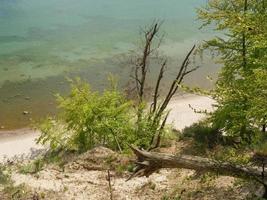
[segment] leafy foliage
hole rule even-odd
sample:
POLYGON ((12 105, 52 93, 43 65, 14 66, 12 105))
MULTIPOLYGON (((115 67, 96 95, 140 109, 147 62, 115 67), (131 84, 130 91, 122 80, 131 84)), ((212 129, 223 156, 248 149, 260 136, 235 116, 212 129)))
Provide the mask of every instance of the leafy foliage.
POLYGON ((201 122, 199 123, 195 123, 189 127, 186 127, 183 131, 183 135, 186 137, 190 137, 194 139, 194 140, 197 144, 198 145, 204 148, 212 148, 214 147, 222 141, 221 134, 218 129, 208 126, 205 122, 201 122))
POLYGON ((142 148, 148 149, 151 144, 151 140, 155 133, 160 133, 164 138, 164 129, 160 127, 162 118, 158 117, 156 122, 153 113, 147 112, 146 103, 140 104, 139 103, 137 111, 131 101, 127 100, 122 93, 118 91, 115 80, 111 80, 111 87, 101 92, 92 91, 89 85, 78 79, 75 81, 71 81, 71 91, 69 95, 65 97, 58 95, 57 96, 60 112, 57 117, 46 119, 38 126, 42 133, 37 142, 43 144, 48 144, 53 151, 62 150, 77 150, 81 153, 98 145, 103 145, 112 149, 122 151, 127 148, 127 144, 132 144, 142 148), (137 115, 142 109, 142 114, 138 119, 137 115))
POLYGON ((127 143, 130 143, 135 140, 135 137, 133 129, 133 119, 132 121, 133 114, 131 108, 131 102, 125 99, 123 95, 116 89, 116 85, 113 85, 111 89, 105 90, 102 94, 91 90, 89 85, 79 80, 77 80, 72 82, 71 87, 71 93, 66 97, 58 96, 59 107, 62 111, 56 120, 47 119, 40 127, 42 134, 38 140, 38 142, 44 144, 48 143, 52 149, 62 148, 69 149, 73 149, 81 151, 85 151, 99 144, 105 145, 113 149, 123 149, 127 143))
POLYGON ((19 173, 28 174, 33 174, 38 172, 42 170, 45 164, 43 159, 41 158, 37 158, 39 159, 36 159, 27 164, 21 166, 19 171, 21 172, 19 173))
POLYGON ((267 81, 266 77, 267 69, 267 15, 266 0, 238 0, 234 1, 220 0, 209 0, 207 6, 198 10, 199 19, 203 21, 203 26, 209 25, 213 25, 216 31, 220 32, 221 37, 217 37, 206 42, 204 49, 210 49, 215 53, 220 56, 220 60, 223 66, 218 79, 215 90, 210 93, 218 103, 217 110, 211 115, 211 120, 215 127, 219 127, 224 129, 228 135, 241 137, 244 142, 252 143, 254 138, 262 127, 267 123, 266 118, 267 111, 265 103, 267 98, 266 92, 267 88, 267 81))
POLYGON ((225 161, 228 162, 236 164, 245 165, 249 164, 251 160, 251 155, 248 150, 247 152, 246 149, 234 148, 230 146, 226 147, 224 146, 222 147, 221 145, 221 147, 217 149, 217 151, 213 153, 212 157, 217 160, 221 162, 225 161))
POLYGON ((9 181, 10 183, 10 175, 6 166, 2 164, 0 164, 0 185, 3 185, 8 183, 9 181))
POLYGON ((141 105, 143 108, 140 109, 136 112, 141 112, 141 114, 138 119, 136 124, 135 131, 136 136, 136 140, 134 143, 135 145, 140 147, 146 149, 151 146, 151 140, 157 131, 158 131, 160 124, 154 122, 153 114, 152 113, 148 113, 145 111, 144 103, 140 105, 139 104, 139 108, 141 105))

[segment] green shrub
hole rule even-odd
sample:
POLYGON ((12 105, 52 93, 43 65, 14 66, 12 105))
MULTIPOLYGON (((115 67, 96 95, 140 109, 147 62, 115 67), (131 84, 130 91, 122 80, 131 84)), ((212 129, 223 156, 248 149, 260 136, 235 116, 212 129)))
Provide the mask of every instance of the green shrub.
POLYGON ((150 112, 147 112, 147 108, 145 103, 140 105, 142 108, 136 110, 132 102, 126 99, 123 93, 119 92, 114 81, 110 82, 112 83, 110 88, 105 90, 101 93, 92 90, 88 84, 78 79, 74 81, 71 81, 71 91, 69 95, 65 97, 57 95, 58 106, 60 111, 56 117, 51 117, 46 119, 38 126, 42 133, 36 142, 43 144, 48 144, 52 151, 63 150, 73 150, 83 152, 98 145, 103 145, 114 150, 118 150, 122 151, 128 148, 127 144, 131 144, 146 149, 150 147, 153 136, 160 131, 163 138, 166 132, 165 129, 161 130, 160 125, 161 117, 156 121, 150 112), (137 116, 141 111, 141 114, 139 118, 137 116))
POLYGON ((250 151, 245 148, 236 148, 229 146, 221 146, 214 154, 212 157, 217 160, 222 161, 230 162, 231 163, 244 165, 248 164, 251 160, 251 156, 250 151))
POLYGON ((42 170, 45 164, 45 161, 41 158, 39 158, 25 165, 21 166, 19 171, 21 172, 19 173, 28 174, 33 174, 38 172, 42 170))
POLYGON ((37 139, 37 143, 45 144, 50 146, 49 147, 54 151, 60 149, 60 148, 65 149, 71 149, 72 146, 71 141, 71 137, 73 133, 74 135, 73 131, 67 130, 67 128, 66 121, 65 123, 62 119, 58 119, 49 117, 42 121, 38 126, 38 128, 41 132, 41 136, 37 139))
POLYGON ((213 127, 211 127, 204 122, 198 122, 200 123, 195 123, 189 127, 186 127, 183 131, 184 138, 185 137, 192 137, 196 143, 204 147, 211 148, 212 148, 218 144, 221 140, 221 135, 218 129, 213 127))
POLYGON ((162 146, 168 146, 171 144, 171 140, 175 140, 177 139, 177 135, 175 135, 171 129, 171 126, 167 126, 165 123, 165 119, 168 115, 168 112, 164 112, 160 115, 157 114, 159 113, 149 111, 148 107, 152 105, 149 105, 144 102, 140 104, 136 114, 138 117, 138 112, 139 114, 139 119, 137 116, 137 121, 136 121, 134 130, 135 130, 136 139, 133 144, 143 149, 148 149, 157 147, 162 146), (164 124, 163 126, 163 122, 164 120, 164 124))
POLYGON ((136 138, 135 132, 133 129, 133 112, 131 102, 126 99, 123 94, 118 91, 115 83, 111 88, 106 90, 102 93, 92 91, 89 85, 79 80, 72 81, 71 88, 71 93, 65 97, 59 95, 57 96, 59 107, 61 111, 57 118, 53 119, 47 119, 39 126, 42 133, 38 140, 39 143, 44 144, 49 144, 51 148, 55 150, 60 148, 67 149, 77 150, 81 152, 85 151, 97 145, 103 145, 116 150, 125 148, 127 143, 132 143, 136 138))
POLYGON ((173 141, 179 141, 181 135, 180 131, 176 130, 173 129, 172 126, 166 126, 162 135, 161 143, 161 147, 170 147, 173 143, 173 141))
POLYGON ((266 135, 263 135, 262 133, 262 137, 259 138, 262 140, 259 140, 254 144, 253 145, 254 154, 262 158, 262 159, 267 157, 267 142, 266 135))
POLYGON ((1 164, 0 162, 0 185, 4 185, 8 183, 10 180, 10 174, 6 166, 1 164))
POLYGON ((148 149, 148 147, 150 147, 151 140, 158 128, 157 124, 153 123, 153 118, 150 113, 146 113, 146 112, 144 109, 141 116, 135 125, 134 131, 135 130, 136 139, 133 144, 139 147, 144 149, 148 149))
POLYGON ((18 200, 33 199, 33 195, 31 191, 29 189, 25 184, 21 184, 16 186, 12 184, 7 184, 9 185, 6 185, 2 192, 3 192, 3 199, 18 200))

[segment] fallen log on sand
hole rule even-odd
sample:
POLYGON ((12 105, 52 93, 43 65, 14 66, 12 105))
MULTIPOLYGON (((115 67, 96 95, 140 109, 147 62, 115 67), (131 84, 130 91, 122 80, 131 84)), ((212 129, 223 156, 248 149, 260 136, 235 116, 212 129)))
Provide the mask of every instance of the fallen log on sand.
POLYGON ((210 159, 196 156, 188 155, 175 155, 159 153, 143 151, 131 146, 131 148, 137 157, 135 162, 136 166, 132 175, 127 179, 129 180, 135 177, 139 177, 144 176, 149 177, 153 173, 162 168, 181 168, 190 169, 198 171, 211 171, 217 173, 221 175, 228 175, 236 177, 248 179, 249 178, 255 180, 263 185, 265 189, 265 193, 263 196, 265 199, 267 196, 267 185, 264 179, 266 177, 266 173, 261 168, 257 167, 252 167, 237 165, 228 162, 224 162, 210 159))

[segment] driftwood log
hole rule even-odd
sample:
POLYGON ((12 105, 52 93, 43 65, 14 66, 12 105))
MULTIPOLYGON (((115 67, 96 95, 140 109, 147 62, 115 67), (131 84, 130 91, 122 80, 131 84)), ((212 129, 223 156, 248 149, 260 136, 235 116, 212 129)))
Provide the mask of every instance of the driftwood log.
POLYGON ((135 177, 139 177, 144 176, 149 177, 153 173, 157 171, 162 168, 181 168, 194 170, 199 171, 209 171, 217 173, 221 175, 228 175, 236 177, 255 180, 263 185, 265 189, 265 194, 262 196, 266 198, 267 194, 267 185, 265 182, 266 172, 263 172, 260 167, 246 166, 236 165, 228 162, 224 162, 210 159, 196 156, 188 155, 175 155, 160 153, 144 151, 131 146, 131 148, 137 157, 135 162, 136 166, 132 175, 127 179, 129 180, 135 177))

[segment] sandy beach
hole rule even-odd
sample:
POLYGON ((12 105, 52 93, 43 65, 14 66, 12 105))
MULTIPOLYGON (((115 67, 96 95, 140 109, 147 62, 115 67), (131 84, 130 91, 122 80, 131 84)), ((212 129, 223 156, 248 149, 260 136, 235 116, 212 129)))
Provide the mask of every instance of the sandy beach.
POLYGON ((203 114, 195 113, 193 109, 195 109, 198 111, 203 111, 205 110, 210 111, 212 110, 212 106, 215 102, 214 100, 208 97, 186 94, 184 95, 175 97, 168 105, 168 109, 171 109, 168 120, 167 119, 168 124, 172 124, 173 125, 175 129, 180 130, 184 129, 187 126, 189 126, 198 121, 204 118, 206 116, 203 114))
MULTIPOLYGON (((200 110, 206 110, 210 111, 214 102, 213 100, 207 97, 201 96, 190 95, 186 95, 178 96, 173 99, 170 103, 168 107, 171 111, 168 120, 168 124, 172 124, 175 129, 181 130, 187 126, 189 126, 193 123, 198 121, 206 116, 202 114, 195 113, 189 105, 195 109, 200 110)), ((36 130, 29 129, 25 128, 26 129, 22 129, 11 131, 0 131, 0 162, 7 159, 11 159, 13 157, 29 157, 33 153, 39 150, 44 148, 43 146, 37 145, 35 141, 40 133, 36 130)))
POLYGON ((34 130, 27 128, 23 129, 21 129, 10 131, 0 131, 0 162, 5 161, 14 157, 28 157, 32 155, 35 152, 44 148, 40 145, 37 145, 35 141, 35 140, 38 136, 40 133, 36 130, 34 130))

